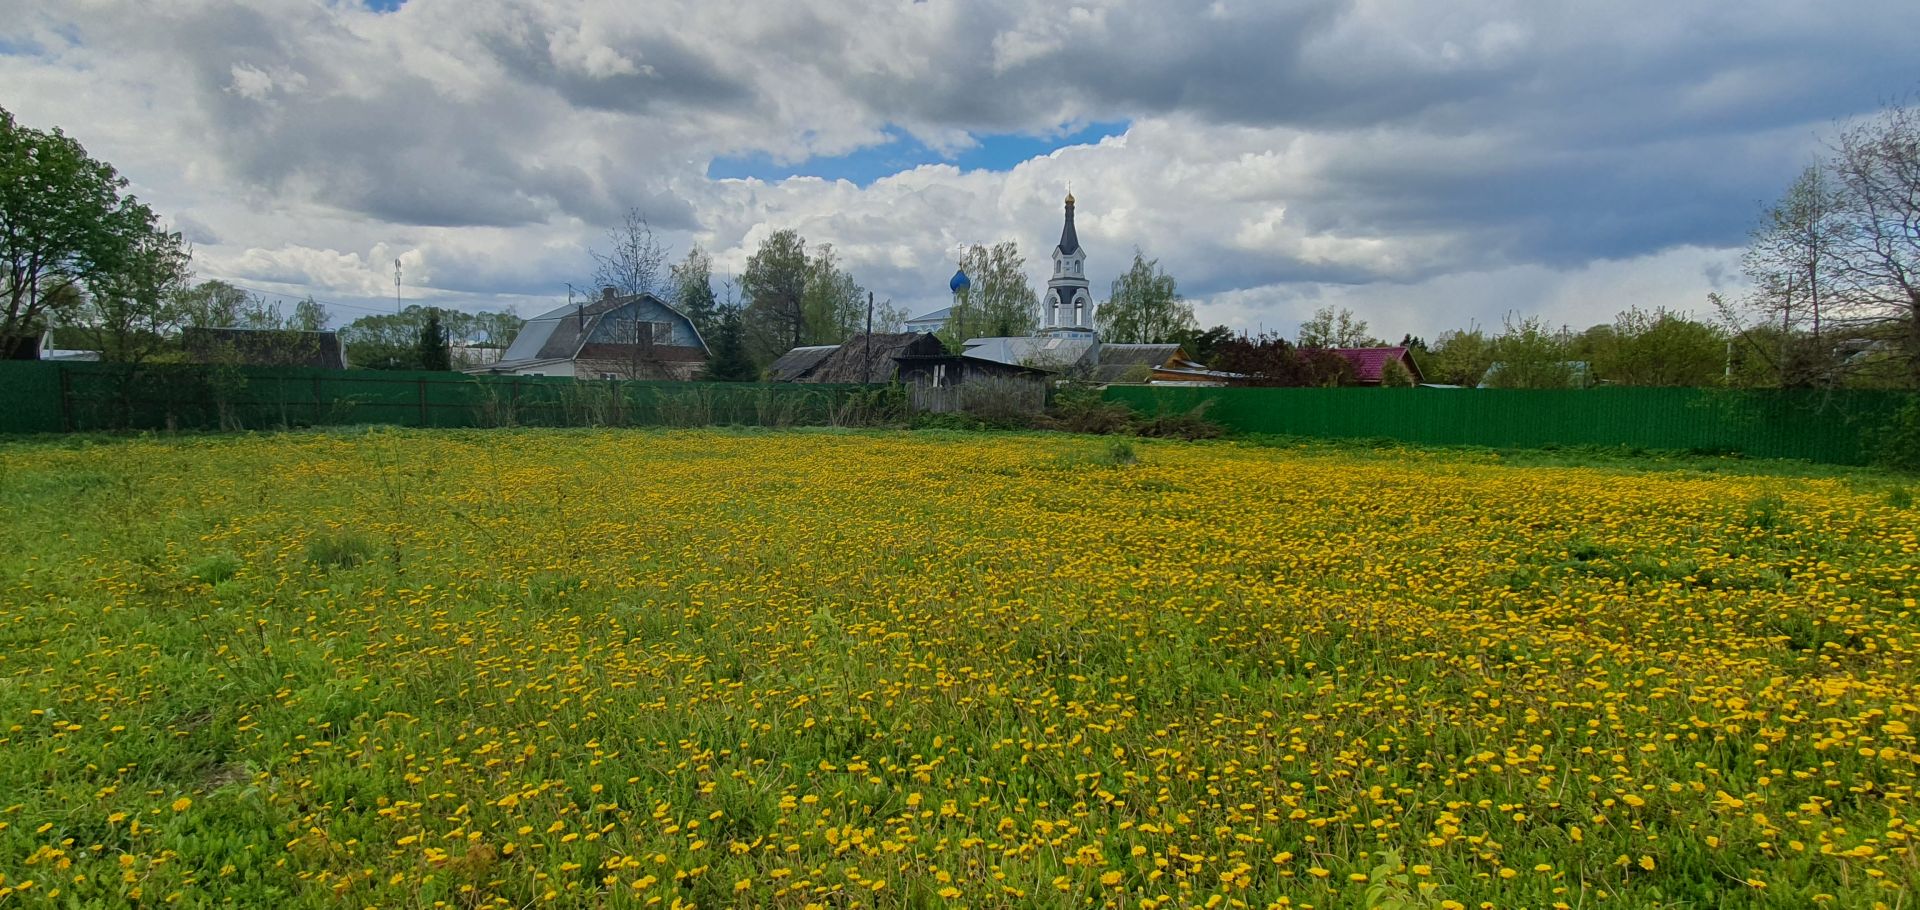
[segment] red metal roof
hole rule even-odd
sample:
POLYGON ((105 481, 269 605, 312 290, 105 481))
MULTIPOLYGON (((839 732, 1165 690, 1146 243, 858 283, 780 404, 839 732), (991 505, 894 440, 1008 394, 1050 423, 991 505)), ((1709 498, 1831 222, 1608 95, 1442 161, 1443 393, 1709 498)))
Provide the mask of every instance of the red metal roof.
POLYGON ((1333 351, 1352 365, 1355 381, 1361 383, 1380 383, 1385 363, 1394 360, 1400 360, 1417 382, 1421 379, 1417 366, 1404 346, 1353 348, 1338 348, 1333 351))

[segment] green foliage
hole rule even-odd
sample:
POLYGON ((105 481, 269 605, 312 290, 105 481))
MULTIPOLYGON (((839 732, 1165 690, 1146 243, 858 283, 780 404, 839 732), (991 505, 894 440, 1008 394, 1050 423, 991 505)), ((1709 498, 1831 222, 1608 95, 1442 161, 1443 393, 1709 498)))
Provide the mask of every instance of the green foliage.
POLYGON ((1381 386, 1388 387, 1412 388, 1416 385, 1415 378, 1410 370, 1406 367, 1402 361, 1396 358, 1386 361, 1383 365, 1381 373, 1381 386))
POLYGON ((867 301, 866 292, 847 271, 841 268, 831 244, 822 243, 808 260, 802 306, 805 325, 802 337, 805 344, 837 344, 863 330, 867 301))
POLYGON ((1095 314, 1095 323, 1103 340, 1116 343, 1166 343, 1195 328, 1193 306, 1179 295, 1174 277, 1160 269, 1158 260, 1147 260, 1137 248, 1128 271, 1112 283, 1110 299, 1099 306, 1095 314))
POLYGON ((670 267, 669 291, 672 303, 689 318, 701 335, 711 341, 711 336, 720 330, 722 319, 722 309, 712 286, 712 259, 708 253, 696 244, 688 253, 684 260, 670 267))
POLYGON ((1705 387, 1720 384, 1726 370, 1727 336, 1718 328, 1663 310, 1647 311, 1631 308, 1618 314, 1612 326, 1595 326, 1573 341, 1570 357, 1590 362, 1598 377, 1616 385, 1705 387))
POLYGON ((1175 333, 1171 340, 1181 346, 1183 352, 1195 362, 1211 366, 1221 346, 1236 337, 1239 333, 1226 325, 1217 325, 1204 330, 1195 328, 1175 333))
POLYGON ((724 310, 715 327, 705 338, 709 347, 709 356, 702 368, 701 378, 706 381, 733 382, 750 382, 759 378, 760 372, 748 352, 745 330, 741 314, 737 307, 724 310))
POLYGON ((1780 527, 1784 520, 1785 500, 1776 492, 1766 492, 1750 498, 1743 506, 1742 523, 1747 527, 1762 530, 1773 530, 1780 527))
POLYGON ((766 362, 794 347, 804 344, 809 334, 806 305, 806 290, 813 271, 806 252, 804 239, 793 229, 773 231, 749 258, 739 285, 746 301, 744 316, 749 345, 759 361, 766 362))
POLYGON ((1122 403, 1105 399, 1099 386, 1089 383, 1074 382, 1064 385, 1056 391, 1052 403, 1055 418, 1054 425, 1061 430, 1078 433, 1105 434, 1127 432, 1132 426, 1135 415, 1132 409, 1122 403))
MULTIPOLYGON (((5 280, 0 283, 0 359, 8 359, 13 346, 35 343, 52 304, 79 299, 61 292, 77 286, 114 300, 113 307, 156 307, 184 267, 185 252, 177 236, 161 230, 154 212, 130 195, 121 195, 128 182, 111 165, 91 158, 80 144, 57 128, 43 132, 17 123, 12 113, 0 108, 0 234, 5 280)), ((146 316, 131 316, 123 321, 136 326, 150 321, 146 316)))
POLYGON ((1188 440, 1197 440, 1220 437, 1224 432, 1224 427, 1205 416, 1213 401, 1203 401, 1197 406, 1184 410, 1163 409, 1152 416, 1139 419, 1133 427, 1133 432, 1140 436, 1188 440))
POLYGON ((1586 377, 1581 367, 1572 361, 1571 336, 1564 330, 1549 329, 1539 317, 1509 318, 1504 332, 1492 341, 1490 354, 1494 364, 1482 378, 1483 382, 1495 388, 1538 389, 1561 389, 1583 385, 1586 377))
POLYGON ((947 322, 940 335, 949 350, 958 350, 967 338, 1028 335, 1036 328, 1039 297, 1026 276, 1026 262, 1014 241, 1003 241, 990 248, 979 244, 971 245, 963 253, 957 267, 969 277, 969 286, 956 295, 947 322))
POLYGON ((373 538, 356 532, 343 530, 332 530, 317 534, 308 539, 305 550, 307 561, 312 565, 326 569, 339 568, 350 568, 369 561, 375 556, 378 550, 378 545, 373 538))
MULTIPOLYGON (((437 315, 449 345, 450 363, 453 359, 452 343, 499 348, 506 347, 524 324, 524 320, 510 313, 483 312, 471 313, 412 305, 397 314, 371 314, 357 318, 339 331, 351 367, 358 369, 408 370, 423 369, 419 346, 431 318, 437 315)), ((452 361, 452 367, 463 367, 473 364, 452 361)))
POLYGON ((453 367, 447 331, 442 324, 439 309, 429 308, 427 321, 421 328, 416 345, 415 353, 420 369, 431 371, 448 371, 453 367))
POLYGON ((1439 336, 1425 363, 1427 380, 1432 383, 1477 387, 1495 358, 1491 341, 1478 329, 1447 331, 1439 336))
POLYGON ((211 586, 217 586, 233 578, 245 567, 245 563, 238 557, 230 553, 218 553, 199 560, 188 567, 186 574, 188 579, 211 586))

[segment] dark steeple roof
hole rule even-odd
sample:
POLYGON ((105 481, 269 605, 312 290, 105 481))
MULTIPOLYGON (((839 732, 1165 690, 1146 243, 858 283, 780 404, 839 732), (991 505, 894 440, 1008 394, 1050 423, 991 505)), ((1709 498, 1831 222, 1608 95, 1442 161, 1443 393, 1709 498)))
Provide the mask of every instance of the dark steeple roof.
POLYGON ((1065 220, 1061 237, 1058 246, 1058 252, 1065 255, 1069 255, 1080 249, 1074 223, 1074 200, 1070 192, 1065 201, 1065 220))

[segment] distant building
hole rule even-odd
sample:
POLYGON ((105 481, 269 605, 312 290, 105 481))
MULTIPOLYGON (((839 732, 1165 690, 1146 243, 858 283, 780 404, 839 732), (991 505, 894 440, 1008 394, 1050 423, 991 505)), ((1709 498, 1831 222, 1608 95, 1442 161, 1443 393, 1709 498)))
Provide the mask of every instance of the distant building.
POLYGON ((944 330, 951 316, 952 306, 940 308, 910 319, 906 320, 903 326, 903 331, 918 333, 937 333, 944 330))
POLYGON ((496 362, 467 368, 465 372, 476 374, 567 376, 585 379, 633 379, 690 380, 698 375, 710 352, 690 318, 676 308, 650 294, 620 296, 613 288, 605 288, 599 299, 557 308, 530 319, 496 362))
POLYGON ((901 379, 902 364, 908 360, 944 355, 944 347, 936 337, 928 333, 903 332, 857 335, 840 345, 809 346, 792 349, 769 366, 766 372, 768 381, 814 383, 886 383, 901 379))
MULTIPOLYGON (((1238 376, 1208 369, 1190 360, 1177 344, 1112 344, 1100 342, 1094 327, 1094 305, 1085 268, 1086 251, 1078 241, 1074 219, 1075 201, 1070 193, 1066 196, 1062 232, 1052 255, 1053 273, 1041 302, 1040 327, 1034 335, 968 338, 957 352, 947 352, 931 332, 943 330, 952 316, 953 307, 934 310, 905 323, 909 331, 895 336, 874 335, 877 362, 883 339, 917 338, 886 355, 898 368, 883 375, 879 365, 863 374, 878 382, 897 377, 900 382, 943 388, 983 379, 1019 378, 1036 382, 1070 378, 1100 383, 1165 383, 1221 385, 1238 376)), ((830 360, 847 357, 846 345, 797 347, 784 354, 767 370, 770 381, 859 382, 860 377, 847 369, 826 367, 830 360)), ((959 270, 949 280, 949 290, 956 298, 970 287, 970 278, 959 270)))
POLYGON ((198 363, 216 363, 255 366, 303 367, 334 370, 347 369, 344 346, 334 331, 305 331, 274 329, 187 327, 181 331, 182 346, 189 360, 198 363))

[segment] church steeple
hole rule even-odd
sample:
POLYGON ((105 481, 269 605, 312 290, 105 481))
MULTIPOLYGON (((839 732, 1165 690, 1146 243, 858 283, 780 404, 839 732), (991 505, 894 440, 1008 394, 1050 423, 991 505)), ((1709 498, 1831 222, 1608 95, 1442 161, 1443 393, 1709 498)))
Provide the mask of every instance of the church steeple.
POLYGON ((1078 240, 1074 220, 1075 200, 1069 188, 1065 201, 1064 221, 1060 240, 1052 255, 1054 268, 1042 306, 1042 329, 1043 333, 1091 336, 1093 325, 1093 304, 1084 267, 1085 253, 1078 240))
POLYGON ((1070 189, 1065 199, 1065 215, 1062 233, 1057 249, 1061 254, 1071 254, 1080 249, 1074 222, 1074 211, 1075 201, 1070 189))

